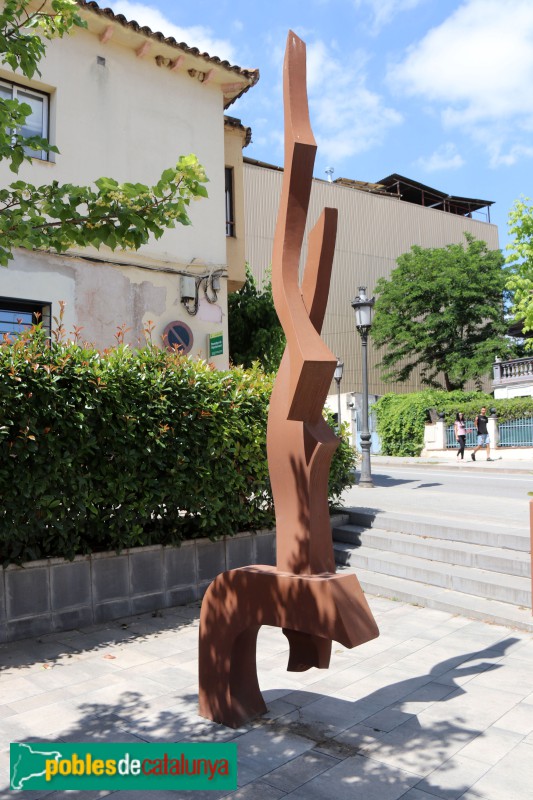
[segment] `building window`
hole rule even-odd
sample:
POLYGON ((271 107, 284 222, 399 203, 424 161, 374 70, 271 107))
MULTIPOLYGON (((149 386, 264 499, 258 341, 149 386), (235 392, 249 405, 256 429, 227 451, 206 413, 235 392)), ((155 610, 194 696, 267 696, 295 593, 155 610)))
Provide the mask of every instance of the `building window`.
MULTIPOLYGON (((30 106, 31 112, 26 119, 24 124, 20 130, 21 135, 25 137, 39 136, 48 140, 49 132, 49 98, 46 94, 2 80, 0 84, 0 98, 8 100, 15 99, 30 106)), ((47 151, 24 148, 26 153, 32 157, 48 160, 47 151)))
POLYGON ((0 341, 4 340, 6 336, 11 339, 22 333, 33 325, 42 322, 43 328, 49 337, 51 333, 51 307, 49 303, 45 303, 32 301, 18 300, 0 297, 0 341))
POLYGON ((225 198, 226 220, 226 237, 235 237, 234 207, 234 193, 233 172, 233 168, 229 167, 225 167, 225 198))

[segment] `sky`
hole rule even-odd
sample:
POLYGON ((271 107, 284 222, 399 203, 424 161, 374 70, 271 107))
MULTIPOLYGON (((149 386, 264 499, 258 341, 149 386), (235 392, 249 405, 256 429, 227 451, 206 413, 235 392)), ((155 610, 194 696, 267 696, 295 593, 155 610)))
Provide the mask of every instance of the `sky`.
POLYGON ((395 172, 450 194, 494 201, 490 220, 498 225, 502 248, 508 243, 507 218, 515 199, 533 195, 533 0, 272 0, 260 3, 249 0, 196 0, 190 4, 173 0, 109 0, 114 12, 245 68, 260 68, 260 82, 227 110, 252 129, 252 141, 244 155, 281 166, 283 162, 282 67, 287 32, 290 28, 306 42, 309 102, 312 128, 318 145, 314 176, 326 179, 325 169, 333 167, 333 176, 375 182, 395 172))

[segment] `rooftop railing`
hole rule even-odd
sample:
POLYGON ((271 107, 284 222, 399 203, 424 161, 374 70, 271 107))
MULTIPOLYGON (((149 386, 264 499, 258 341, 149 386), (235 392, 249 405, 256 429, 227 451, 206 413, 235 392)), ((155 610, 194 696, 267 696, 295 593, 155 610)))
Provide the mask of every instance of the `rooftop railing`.
POLYGON ((533 382, 533 357, 517 359, 503 361, 497 360, 493 366, 493 387, 498 387, 504 385, 525 383, 529 383, 533 382))

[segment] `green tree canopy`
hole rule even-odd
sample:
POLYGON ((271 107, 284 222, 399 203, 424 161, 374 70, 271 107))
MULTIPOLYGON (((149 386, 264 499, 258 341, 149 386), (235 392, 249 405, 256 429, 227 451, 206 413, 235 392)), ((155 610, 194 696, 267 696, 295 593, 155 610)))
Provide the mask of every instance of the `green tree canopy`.
POLYGON ((409 252, 400 256, 389 280, 381 277, 376 287, 377 298, 372 335, 375 345, 386 348, 381 363, 384 379, 401 382, 407 380, 415 368, 420 367, 423 383, 435 387, 443 386, 449 391, 462 388, 468 379, 478 379, 489 371, 495 357, 504 355, 510 349, 505 336, 506 328, 503 301, 506 278, 501 251, 489 251, 485 242, 477 240, 470 233, 465 233, 466 245, 450 244, 443 248, 424 248, 414 245, 409 252))
MULTIPOLYGON (((512 311, 516 319, 523 322, 523 329, 525 333, 533 331, 533 206, 528 198, 524 198, 515 202, 509 216, 509 232, 513 238, 511 242, 507 247, 510 253, 506 260, 511 266, 511 273, 507 285, 508 289, 513 293, 513 302, 512 311)), ((527 338, 524 345, 526 350, 533 350, 533 339, 527 338)))
POLYGON ((240 290, 230 295, 228 299, 228 318, 230 353, 230 360, 236 365, 241 365, 248 368, 257 360, 266 372, 272 372, 278 369, 285 346, 285 336, 274 307, 270 277, 265 282, 260 290, 248 264, 246 264, 246 282, 240 290))
MULTIPOLYGON (((138 183, 119 183, 111 178, 99 178, 93 188, 55 182, 42 186, 36 186, 19 179, 8 187, 0 189, 0 265, 7 266, 14 247, 41 248, 63 252, 73 246, 102 246, 138 249, 152 234, 157 238, 161 237, 165 229, 174 227, 176 222, 186 225, 190 224, 187 209, 192 197, 207 196, 205 172, 193 154, 180 158, 176 166, 165 170, 157 182, 151 187, 138 183)), ((37 7, 28 0, 4 0, 0 13, 0 62, 29 79, 40 72, 38 66, 46 51, 46 40, 66 35, 75 27, 85 27, 85 23, 78 13, 75 0, 52 0, 37 7)), ((0 160, 9 159, 11 172, 17 173, 22 163, 30 160, 35 151, 58 152, 57 148, 39 136, 24 136, 22 129, 32 110, 29 105, 16 99, 0 98, 0 160)))

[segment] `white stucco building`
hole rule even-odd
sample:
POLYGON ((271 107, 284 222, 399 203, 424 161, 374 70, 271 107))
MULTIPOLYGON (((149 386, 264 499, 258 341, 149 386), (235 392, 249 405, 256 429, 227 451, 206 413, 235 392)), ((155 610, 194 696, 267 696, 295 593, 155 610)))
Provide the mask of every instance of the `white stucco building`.
MULTIPOLYGON (((143 327, 150 319, 155 325, 153 336, 160 342, 165 332, 172 329, 191 355, 207 356, 207 336, 223 333, 222 352, 210 359, 219 368, 228 365, 227 292, 238 288, 244 282, 244 227, 242 149, 249 141, 250 131, 233 118, 225 118, 225 109, 259 80, 258 70, 246 70, 143 27, 93 2, 79 2, 80 11, 89 26, 48 44, 46 55, 40 65, 41 75, 30 82, 4 65, 0 70, 0 94, 5 97, 16 96, 32 105, 31 128, 59 147, 60 155, 34 159, 20 168, 19 177, 38 186, 51 181, 88 185, 101 176, 153 185, 166 167, 175 165, 180 155, 196 154, 208 177, 208 197, 190 205, 191 227, 178 226, 135 252, 103 249, 70 250, 64 255, 18 249, 8 268, 0 270, 0 332, 17 326, 15 319, 31 320, 37 310, 48 320, 59 313, 59 301, 65 301, 65 325, 67 332, 81 326, 83 339, 103 348, 113 344, 117 326, 127 326, 126 341, 134 346, 143 338, 143 327)), ((0 185, 5 186, 17 179, 4 161, 0 165, 0 185)))

